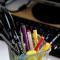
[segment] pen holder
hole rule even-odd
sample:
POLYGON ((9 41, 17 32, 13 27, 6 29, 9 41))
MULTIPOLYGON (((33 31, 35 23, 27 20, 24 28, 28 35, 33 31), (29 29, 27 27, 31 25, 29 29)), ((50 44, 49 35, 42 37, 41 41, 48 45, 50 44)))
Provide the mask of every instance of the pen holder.
POLYGON ((19 60, 47 60, 49 55, 49 52, 51 51, 45 51, 47 52, 42 52, 35 54, 31 55, 27 55, 23 54, 21 55, 19 60))

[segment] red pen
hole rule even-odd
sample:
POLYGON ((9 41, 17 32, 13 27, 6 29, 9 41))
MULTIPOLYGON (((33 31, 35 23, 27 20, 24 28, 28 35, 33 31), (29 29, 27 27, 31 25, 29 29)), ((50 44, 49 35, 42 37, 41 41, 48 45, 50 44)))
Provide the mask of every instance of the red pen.
POLYGON ((35 48, 33 49, 37 51, 38 49, 41 45, 44 40, 44 39, 43 35, 38 42, 35 48))

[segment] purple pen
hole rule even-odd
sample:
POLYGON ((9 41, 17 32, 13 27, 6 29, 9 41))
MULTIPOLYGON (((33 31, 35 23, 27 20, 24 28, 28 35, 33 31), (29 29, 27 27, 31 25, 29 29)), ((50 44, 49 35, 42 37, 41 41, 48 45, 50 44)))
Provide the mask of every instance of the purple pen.
POLYGON ((29 49, 28 39, 26 29, 25 25, 22 24, 21 26, 21 30, 23 35, 23 39, 26 46, 26 48, 25 46, 27 52, 29 49))

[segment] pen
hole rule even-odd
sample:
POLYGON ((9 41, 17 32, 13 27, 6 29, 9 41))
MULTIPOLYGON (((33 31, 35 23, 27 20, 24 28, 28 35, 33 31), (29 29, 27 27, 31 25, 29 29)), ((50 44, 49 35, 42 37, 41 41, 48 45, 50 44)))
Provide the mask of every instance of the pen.
POLYGON ((33 44, 32 35, 30 30, 27 31, 27 32, 29 44, 30 50, 32 50, 34 48, 33 44))
POLYGON ((23 35, 21 31, 20 32, 21 43, 23 52, 26 53, 25 44, 23 40, 23 35))
POLYGON ((37 30, 33 30, 33 36, 34 46, 35 48, 38 42, 38 37, 37 30))
POLYGON ((23 35, 23 39, 26 46, 26 51, 30 50, 29 49, 28 39, 26 30, 26 26, 22 24, 21 26, 21 30, 23 35))
POLYGON ((41 47, 40 52, 42 50, 43 51, 47 51, 50 47, 51 49, 51 46, 56 40, 60 35, 60 34, 57 34, 54 38, 50 43, 46 42, 46 44, 44 44, 42 48, 41 47))
POLYGON ((43 35, 38 42, 35 48, 33 49, 37 51, 38 49, 41 45, 44 40, 44 39, 43 35))

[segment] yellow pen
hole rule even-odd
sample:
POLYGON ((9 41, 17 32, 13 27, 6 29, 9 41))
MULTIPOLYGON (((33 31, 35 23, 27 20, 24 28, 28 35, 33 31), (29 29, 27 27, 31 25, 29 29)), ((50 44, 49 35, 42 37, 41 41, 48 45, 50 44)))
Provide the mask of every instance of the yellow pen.
POLYGON ((35 48, 38 42, 38 37, 37 30, 33 30, 33 38, 34 46, 35 48))

